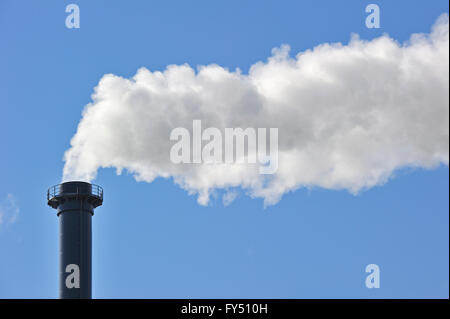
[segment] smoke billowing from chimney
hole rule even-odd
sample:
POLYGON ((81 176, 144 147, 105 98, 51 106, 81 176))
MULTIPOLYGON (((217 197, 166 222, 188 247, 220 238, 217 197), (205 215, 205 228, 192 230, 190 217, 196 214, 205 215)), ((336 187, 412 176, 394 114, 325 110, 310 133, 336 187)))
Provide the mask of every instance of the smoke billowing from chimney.
POLYGON ((124 169, 133 174, 137 180, 151 182, 158 177, 169 178, 192 194, 198 194, 198 202, 205 205, 216 188, 226 190, 224 199, 227 203, 235 197, 236 188, 242 188, 249 196, 263 198, 266 204, 275 204, 284 193, 303 187, 321 187, 329 189, 346 189, 353 193, 386 182, 396 169, 407 167, 431 168, 449 161, 449 32, 448 15, 443 15, 437 21, 430 34, 413 35, 408 43, 400 44, 386 35, 368 42, 353 36, 349 44, 323 44, 290 58, 288 45, 273 49, 273 55, 265 62, 256 62, 246 75, 237 70, 232 72, 217 65, 200 66, 197 72, 187 65, 170 65, 162 72, 141 68, 131 80, 106 73, 95 89, 91 103, 86 107, 70 148, 65 154, 64 180, 79 180, 92 181, 100 167, 115 167, 119 173, 124 169), (169 139, 171 130, 177 127, 191 128, 194 119, 200 119, 203 127, 230 128, 279 128, 278 171, 273 175, 260 175, 255 165, 243 164, 173 164, 169 157, 173 142, 169 139))

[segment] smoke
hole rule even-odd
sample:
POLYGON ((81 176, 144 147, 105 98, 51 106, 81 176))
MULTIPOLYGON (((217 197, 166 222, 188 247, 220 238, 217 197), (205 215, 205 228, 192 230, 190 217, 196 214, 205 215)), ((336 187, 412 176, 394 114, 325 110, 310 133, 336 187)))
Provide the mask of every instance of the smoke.
POLYGON ((92 102, 86 106, 70 149, 66 151, 63 180, 93 180, 101 167, 115 167, 119 175, 124 169, 132 173, 137 181, 151 182, 158 177, 169 178, 191 194, 198 194, 198 203, 206 205, 216 190, 225 190, 224 203, 229 204, 240 187, 248 196, 263 198, 266 204, 274 204, 287 192, 303 187, 320 187, 328 189, 345 189, 353 193, 385 183, 397 169, 404 167, 432 168, 449 162, 449 21, 446 13, 438 19, 430 34, 414 34, 407 43, 400 44, 386 35, 370 41, 361 40, 355 34, 347 45, 326 43, 291 57, 287 44, 274 49, 267 61, 254 63, 247 74, 229 70, 217 65, 199 66, 197 72, 188 65, 170 65, 162 72, 141 68, 130 80, 109 73, 102 77, 92 96, 92 102), (260 175, 254 164, 175 164, 170 161, 170 150, 175 142, 169 140, 171 129, 182 127, 192 130, 193 119, 201 119, 203 129, 208 127, 227 128, 279 128, 279 166, 275 175, 260 175))

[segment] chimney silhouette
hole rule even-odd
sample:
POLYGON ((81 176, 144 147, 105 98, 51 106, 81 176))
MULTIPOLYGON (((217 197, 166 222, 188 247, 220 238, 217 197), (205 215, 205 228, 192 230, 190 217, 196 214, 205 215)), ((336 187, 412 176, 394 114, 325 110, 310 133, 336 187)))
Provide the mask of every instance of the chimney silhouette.
POLYGON ((102 206, 103 200, 103 190, 100 186, 78 181, 72 181, 56 185, 48 189, 47 196, 48 205, 57 210, 57 216, 59 217, 60 231, 60 240, 59 295, 60 299, 90 299, 92 296, 92 229, 91 222, 95 207, 102 206))

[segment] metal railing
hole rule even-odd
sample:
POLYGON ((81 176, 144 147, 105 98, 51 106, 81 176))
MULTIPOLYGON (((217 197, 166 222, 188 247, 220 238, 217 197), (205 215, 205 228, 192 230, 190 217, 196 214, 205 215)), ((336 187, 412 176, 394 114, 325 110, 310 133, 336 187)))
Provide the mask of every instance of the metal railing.
MULTIPOLYGON (((61 196, 64 194, 68 194, 68 192, 63 190, 62 184, 58 184, 53 186, 48 189, 47 194, 47 199, 48 201, 53 198, 61 196)), ((99 198, 99 199, 103 201, 103 188, 98 185, 94 184, 90 184, 90 190, 89 195, 95 196, 99 198)), ((85 188, 84 191, 79 193, 81 195, 86 195, 85 188)), ((76 192, 70 193, 71 194, 78 194, 77 190, 76 192)))

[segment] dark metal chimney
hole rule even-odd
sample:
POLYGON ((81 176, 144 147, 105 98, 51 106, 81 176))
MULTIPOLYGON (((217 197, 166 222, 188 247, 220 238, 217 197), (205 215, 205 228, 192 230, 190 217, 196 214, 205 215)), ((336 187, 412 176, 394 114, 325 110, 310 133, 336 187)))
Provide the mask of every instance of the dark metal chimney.
POLYGON ((63 299, 72 299, 77 298, 90 299, 92 296, 91 292, 92 262, 92 234, 91 219, 94 213, 94 209, 103 204, 103 189, 99 186, 83 182, 74 181, 64 183, 51 187, 48 191, 47 195, 48 205, 57 210, 60 226, 60 259, 59 282, 59 296, 63 299))

